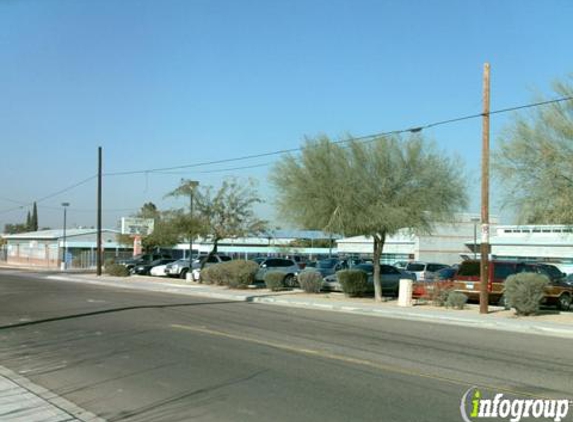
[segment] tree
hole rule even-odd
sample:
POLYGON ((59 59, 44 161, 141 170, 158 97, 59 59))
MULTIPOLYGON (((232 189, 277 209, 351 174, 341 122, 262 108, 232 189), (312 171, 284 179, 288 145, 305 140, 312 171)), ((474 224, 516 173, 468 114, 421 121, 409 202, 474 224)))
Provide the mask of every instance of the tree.
POLYGON ((187 180, 182 180, 180 186, 169 194, 169 196, 183 196, 188 197, 193 194, 194 202, 194 213, 197 217, 189 217, 189 213, 184 210, 176 210, 180 222, 179 226, 182 230, 190 235, 201 235, 209 237, 214 244, 209 256, 217 253, 218 244, 221 239, 242 237, 250 235, 255 235, 265 231, 267 226, 266 221, 257 218, 253 209, 254 205, 261 202, 254 187, 253 182, 239 183, 236 179, 224 180, 216 193, 212 187, 197 188, 197 183, 187 180))
MULTIPOLYGON (((573 224, 573 99, 565 102, 553 103, 536 108, 528 114, 519 114, 515 116, 512 123, 504 129, 498 141, 498 146, 493 157, 493 169, 504 187, 504 204, 516 209, 519 223, 540 224, 573 224)), ((568 81, 554 83, 554 90, 559 97, 573 97, 573 74, 568 81)))
POLYGON ((25 226, 26 226, 26 231, 32 231, 32 220, 31 215, 29 210, 27 213, 27 214, 25 226))
POLYGON ((12 234, 23 233, 28 231, 28 228, 26 224, 13 224, 7 223, 9 224, 5 224, 4 231, 5 234, 12 234))
MULTIPOLYGON (((280 216, 306 229, 321 229, 326 232, 343 234, 347 236, 366 235, 373 238, 373 256, 375 264, 380 262, 386 238, 404 227, 416 231, 431 232, 431 221, 446 221, 454 212, 467 204, 460 162, 449 158, 432 144, 425 142, 419 134, 404 140, 398 137, 380 137, 369 143, 351 141, 347 147, 333 142, 323 136, 306 142, 300 156, 288 155, 274 167, 270 180, 277 189, 277 207, 280 216)), ((375 299, 381 301, 382 295, 379 266, 374 265, 375 299)))
POLYGON ((38 216, 37 205, 35 201, 33 204, 33 209, 30 221, 30 230, 33 231, 37 231, 38 229, 39 224, 38 223, 38 216))

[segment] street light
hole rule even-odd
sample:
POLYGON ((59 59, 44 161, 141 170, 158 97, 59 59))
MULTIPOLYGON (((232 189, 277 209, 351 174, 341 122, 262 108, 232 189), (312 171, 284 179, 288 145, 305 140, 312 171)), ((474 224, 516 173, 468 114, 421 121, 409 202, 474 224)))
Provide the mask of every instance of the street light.
POLYGON ((193 272, 192 274, 193 269, 192 265, 193 261, 193 255, 192 251, 193 243, 193 236, 192 229, 193 221, 192 223, 193 215, 193 199, 195 190, 200 182, 191 180, 187 182, 189 190, 190 198, 190 227, 191 229, 189 235, 190 235, 189 244, 189 270, 186 277, 186 281, 193 281, 193 272))
POLYGON ((64 212, 63 233, 63 256, 61 264, 61 270, 66 270, 66 258, 67 252, 66 233, 67 207, 71 204, 67 202, 64 202, 60 204, 64 207, 64 212))
POLYGON ((480 221, 480 218, 474 217, 470 219, 472 220, 470 221, 474 223, 474 243, 473 247, 474 259, 475 261, 477 258, 477 223, 481 222, 480 221))

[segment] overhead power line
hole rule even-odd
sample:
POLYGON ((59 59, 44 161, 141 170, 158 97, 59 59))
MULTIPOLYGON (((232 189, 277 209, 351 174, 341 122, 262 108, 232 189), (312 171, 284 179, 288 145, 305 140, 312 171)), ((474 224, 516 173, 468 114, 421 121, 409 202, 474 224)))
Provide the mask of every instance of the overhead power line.
MULTIPOLYGON (((247 155, 238 157, 196 163, 183 165, 139 170, 105 173, 104 176, 118 176, 140 174, 159 173, 214 165, 267 157, 297 152, 301 151, 304 147, 295 147, 297 148, 284 149, 258 154, 247 155)), ((483 117, 483 112, 459 117, 430 123, 405 129, 394 130, 356 137, 352 137, 332 142, 335 144, 341 144, 359 141, 363 142, 381 137, 406 133, 416 133, 426 129, 478 118, 483 117)), ((564 97, 555 99, 491 111, 489 115, 505 113, 524 109, 537 107, 566 101, 573 100, 573 97, 564 97)), ((214 172, 219 170, 212 170, 214 172)))

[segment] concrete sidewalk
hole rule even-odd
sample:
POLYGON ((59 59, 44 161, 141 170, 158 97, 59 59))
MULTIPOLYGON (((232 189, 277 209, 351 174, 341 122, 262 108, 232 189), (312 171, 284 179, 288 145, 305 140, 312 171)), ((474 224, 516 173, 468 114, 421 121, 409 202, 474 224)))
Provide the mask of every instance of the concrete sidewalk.
POLYGON ((440 308, 424 305, 405 308, 397 306, 396 301, 377 303, 370 299, 360 299, 348 298, 341 294, 307 294, 300 290, 280 292, 271 292, 266 289, 233 290, 225 287, 191 283, 177 279, 168 279, 156 277, 132 276, 128 278, 79 274, 62 274, 45 276, 49 279, 72 282, 78 282, 120 288, 135 289, 236 301, 268 304, 348 313, 425 322, 429 322, 477 328, 516 332, 564 338, 573 338, 573 313, 565 313, 561 316, 553 318, 561 321, 546 320, 542 317, 514 317, 512 311, 506 311, 498 307, 490 307, 491 311, 488 315, 479 314, 477 305, 468 305, 468 309, 463 311, 440 308))
POLYGON ((89 412, 35 384, 18 374, 0 365, 0 421, 7 422, 104 422, 106 421, 89 412))

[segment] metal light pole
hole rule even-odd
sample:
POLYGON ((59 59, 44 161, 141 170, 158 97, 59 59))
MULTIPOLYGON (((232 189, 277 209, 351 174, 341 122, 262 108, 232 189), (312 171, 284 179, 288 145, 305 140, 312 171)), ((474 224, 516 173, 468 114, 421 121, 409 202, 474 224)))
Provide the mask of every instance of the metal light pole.
MULTIPOLYGON (((192 273, 193 269, 192 265, 193 261, 193 255, 192 251, 193 243, 193 234, 190 230, 189 236, 190 234, 189 245, 189 270, 186 277, 186 281, 193 281, 193 275, 192 273)), ((193 199, 195 190, 199 183, 198 181, 188 181, 189 192, 190 196, 190 225, 192 225, 193 211, 193 199)))
POLYGON ((478 259, 477 258, 477 223, 481 222, 479 218, 471 218, 472 223, 473 221, 474 227, 474 233, 473 250, 474 260, 478 259))
POLYGON ((63 206, 64 210, 63 232, 63 255, 61 263, 61 270, 66 270, 67 266, 66 260, 67 250, 66 232, 67 220, 67 207, 71 204, 67 202, 64 202, 60 204, 63 206))

